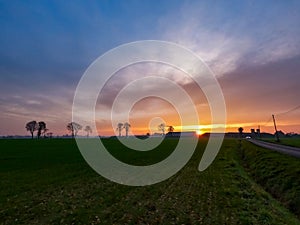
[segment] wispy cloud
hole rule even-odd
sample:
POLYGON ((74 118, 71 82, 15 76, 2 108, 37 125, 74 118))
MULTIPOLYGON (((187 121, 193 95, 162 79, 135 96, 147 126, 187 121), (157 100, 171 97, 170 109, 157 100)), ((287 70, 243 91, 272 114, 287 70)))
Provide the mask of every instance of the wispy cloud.
MULTIPOLYGON (((29 92, 23 94, 23 96, 18 95, 6 96, 0 98, 0 109, 1 113, 0 116, 1 126, 0 135, 9 134, 26 134, 25 123, 32 120, 41 121, 45 121, 48 127, 52 132, 57 133, 61 133, 65 131, 65 127, 66 123, 71 121, 71 115, 72 105, 71 96, 65 96, 41 94, 37 95, 35 93, 27 91, 29 92)), ((64 92, 65 94, 68 92, 64 92)))
MULTIPOLYGON (((174 107, 180 107, 185 112, 180 116, 185 116, 191 114, 191 107, 195 106, 200 112, 206 111, 208 107, 207 102, 204 95, 199 88, 188 75, 177 69, 160 63, 142 63, 138 64, 132 65, 121 70, 110 79, 102 91, 98 103, 96 110, 96 117, 106 121, 110 121, 112 116, 120 121, 126 121, 129 112, 131 118, 132 118, 139 123, 143 123, 147 124, 152 117, 159 117, 173 119, 178 115, 174 107), (139 101, 132 104, 136 96, 144 96, 139 101), (113 104, 115 104, 117 95, 120 94, 118 102, 112 110, 113 104), (173 100, 174 106, 170 103, 171 98, 173 100), (184 89, 186 95, 181 94, 184 89), (126 92, 120 93, 121 89, 126 92), (192 101, 193 105, 190 105, 190 101, 192 101), (174 99, 176 100, 174 104, 174 99)), ((176 123, 180 123, 179 119, 176 119, 176 123)))
POLYGON ((300 3, 296 1, 285 5, 285 2, 242 2, 238 1, 234 3, 231 1, 210 3, 204 2, 189 2, 183 6, 179 12, 175 12, 168 15, 161 21, 161 26, 163 31, 163 37, 188 47, 196 52, 212 69, 219 76, 229 72, 233 71, 242 64, 256 64, 258 65, 293 57, 300 53, 300 28, 299 24, 300 18, 300 3))

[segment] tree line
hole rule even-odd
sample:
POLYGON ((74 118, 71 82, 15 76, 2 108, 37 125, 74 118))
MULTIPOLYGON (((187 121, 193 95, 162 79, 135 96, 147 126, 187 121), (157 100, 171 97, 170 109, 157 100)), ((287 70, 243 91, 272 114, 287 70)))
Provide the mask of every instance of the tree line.
MULTIPOLYGON (((43 121, 38 122, 36 121, 31 121, 26 124, 25 129, 31 133, 32 140, 34 136, 34 132, 37 131, 37 136, 38 140, 42 135, 45 139, 46 135, 46 132, 49 130, 46 126, 46 123, 43 121)), ((73 122, 71 122, 66 125, 66 129, 70 132, 72 137, 76 137, 78 133, 83 127, 79 123, 73 122)), ((128 137, 129 130, 131 126, 128 122, 122 123, 121 122, 117 124, 116 132, 117 130, 120 138, 122 135, 122 131, 125 130, 125 136, 128 137)), ((158 125, 158 130, 162 132, 163 136, 165 133, 166 127, 168 131, 169 132, 173 132, 175 127, 171 126, 167 126, 163 123, 162 123, 158 125)), ((87 138, 92 133, 92 129, 88 124, 84 129, 85 130, 87 138)), ((52 133, 50 132, 48 133, 47 134, 51 137, 52 137, 52 133)))
MULTIPOLYGON (((38 140, 42 135, 45 138, 47 134, 50 137, 52 137, 53 133, 52 132, 46 133, 46 132, 50 130, 47 127, 45 122, 43 121, 38 122, 36 121, 31 121, 27 123, 26 122, 25 129, 30 132, 32 138, 32 140, 34 136, 34 132, 37 132, 37 136, 38 140)), ((78 131, 82 129, 82 126, 79 124, 75 122, 69 122, 66 127, 69 132, 71 132, 72 137, 78 136, 77 135, 78 131)), ((87 136, 88 138, 91 132, 92 134, 92 130, 91 127, 87 125, 84 130, 85 131, 87 132, 87 136)))

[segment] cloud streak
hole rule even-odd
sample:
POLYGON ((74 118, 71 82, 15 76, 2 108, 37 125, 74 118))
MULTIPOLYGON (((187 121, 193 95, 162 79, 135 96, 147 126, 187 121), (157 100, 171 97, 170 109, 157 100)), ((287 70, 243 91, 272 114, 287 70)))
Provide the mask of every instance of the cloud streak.
POLYGON ((188 47, 194 51, 210 66, 217 76, 221 76, 234 70, 242 64, 260 65, 293 57, 300 53, 300 25, 299 27, 300 16, 299 11, 300 7, 300 3, 296 1, 286 4, 283 2, 272 2, 272 7, 266 1, 256 2, 246 2, 234 1, 218 2, 214 4, 202 1, 200 2, 189 2, 182 7, 179 13, 172 13, 164 18, 161 23, 162 29, 165 31, 163 37, 188 47))

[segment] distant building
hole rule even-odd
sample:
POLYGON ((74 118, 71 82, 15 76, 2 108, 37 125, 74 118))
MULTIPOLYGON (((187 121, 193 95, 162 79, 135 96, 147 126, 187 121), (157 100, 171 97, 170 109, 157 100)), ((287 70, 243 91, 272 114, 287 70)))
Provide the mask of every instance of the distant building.
MULTIPOLYGON (((205 133, 200 136, 203 137, 207 138, 211 136, 214 137, 219 137, 223 135, 224 135, 225 138, 240 138, 240 136, 239 132, 229 132, 225 133, 205 133)), ((260 137, 263 138, 274 138, 274 135, 269 133, 260 133, 260 137)), ((256 137, 257 133, 255 133, 255 136, 252 136, 252 133, 248 132, 243 132, 243 137, 247 137, 248 136, 254 138, 256 137)))
MULTIPOLYGON (((280 131, 277 131, 278 137, 281 138, 285 137, 284 131, 283 133, 280 129, 280 131)), ((273 134, 276 135, 276 132, 273 134)))
POLYGON ((153 133, 153 134, 149 136, 153 137, 161 137, 165 136, 161 133, 153 133))
POLYGON ((262 138, 261 137, 260 129, 256 129, 256 134, 258 138, 262 138))
POLYGON ((274 135, 269 133, 261 132, 263 133, 260 133, 261 138, 274 138, 274 135))
MULTIPOLYGON (((234 138, 240 138, 240 133, 238 132, 227 132, 229 133, 225 133, 225 137, 234 138)), ((242 137, 251 136, 251 133, 243 132, 242 137)))
POLYGON ((164 136, 169 137, 198 137, 197 133, 195 131, 191 131, 189 132, 169 132, 164 136))
POLYGON ((261 136, 260 129, 256 129, 255 131, 255 129, 251 129, 251 137, 254 138, 261 138, 261 136))
POLYGON ((286 133, 286 137, 290 137, 299 138, 300 137, 299 134, 298 134, 294 132, 288 132, 290 133, 286 133))

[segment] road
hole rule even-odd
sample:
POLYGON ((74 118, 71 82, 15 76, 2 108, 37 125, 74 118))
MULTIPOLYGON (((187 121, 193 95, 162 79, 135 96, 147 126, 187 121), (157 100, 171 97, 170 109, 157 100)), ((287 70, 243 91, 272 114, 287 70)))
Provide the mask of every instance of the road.
POLYGON ((286 154, 299 158, 300 158, 300 148, 288 146, 266 142, 253 139, 248 139, 248 141, 258 146, 260 146, 268 149, 273 150, 286 154))

